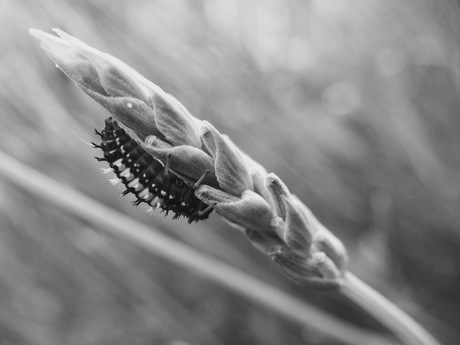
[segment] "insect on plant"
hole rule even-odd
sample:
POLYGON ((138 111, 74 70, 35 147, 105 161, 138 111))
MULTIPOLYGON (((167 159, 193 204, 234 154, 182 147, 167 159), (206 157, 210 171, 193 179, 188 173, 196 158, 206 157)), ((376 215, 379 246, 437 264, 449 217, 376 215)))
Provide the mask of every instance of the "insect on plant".
POLYGON ((105 128, 100 132, 96 130, 96 134, 100 136, 102 140, 100 144, 92 143, 95 147, 103 150, 103 158, 95 158, 99 161, 106 161, 110 165, 110 169, 103 169, 104 173, 114 172, 117 177, 111 180, 112 184, 123 183, 127 189, 121 195, 132 193, 138 198, 132 203, 136 206, 144 202, 150 205, 149 212, 155 208, 161 208, 167 215, 170 210, 176 214, 172 218, 186 217, 189 223, 207 219, 213 208, 205 204, 194 195, 194 191, 200 184, 209 171, 206 172, 191 186, 169 168, 170 157, 167 157, 165 165, 156 159, 137 144, 122 127, 111 117, 105 120, 105 128))
POLYGON ((233 226, 241 230, 254 247, 273 261, 286 276, 298 284, 323 291, 334 291, 341 293, 384 324, 407 345, 440 345, 437 341, 414 321, 389 301, 355 277, 348 269, 348 253, 342 242, 318 220, 303 202, 292 193, 278 176, 268 172, 258 163, 243 152, 226 136, 220 133, 212 124, 194 117, 180 102, 121 61, 90 46, 58 29, 54 30, 58 36, 31 29, 30 33, 40 41, 43 48, 56 65, 88 95, 108 110, 112 117, 105 120, 105 128, 98 133, 102 142, 93 145, 103 151, 102 160, 107 161, 111 168, 104 172, 113 172, 116 176, 112 183, 122 182, 126 188, 125 194, 131 193, 136 196, 135 204, 146 203, 152 207, 160 207, 165 213, 174 212, 174 218, 185 217, 189 223, 206 219, 213 210, 233 226))

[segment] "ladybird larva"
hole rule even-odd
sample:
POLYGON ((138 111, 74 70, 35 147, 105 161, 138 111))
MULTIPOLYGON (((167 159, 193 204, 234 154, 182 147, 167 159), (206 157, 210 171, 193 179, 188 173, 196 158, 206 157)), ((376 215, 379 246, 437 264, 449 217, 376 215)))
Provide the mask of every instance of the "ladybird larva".
POLYGON ((153 208, 161 208, 167 215, 169 211, 174 212, 173 220, 182 216, 187 218, 189 223, 207 219, 214 207, 205 204, 194 195, 194 190, 201 182, 207 172, 193 185, 188 184, 170 169, 168 160, 165 165, 148 153, 122 128, 118 124, 113 118, 109 117, 105 121, 105 128, 101 131, 95 131, 101 138, 101 144, 93 143, 93 147, 103 150, 104 158, 95 158, 99 161, 107 161, 111 169, 103 169, 107 172, 113 171, 116 176, 114 183, 121 181, 126 188, 122 195, 133 193, 137 199, 132 203, 136 206, 145 202, 153 208))

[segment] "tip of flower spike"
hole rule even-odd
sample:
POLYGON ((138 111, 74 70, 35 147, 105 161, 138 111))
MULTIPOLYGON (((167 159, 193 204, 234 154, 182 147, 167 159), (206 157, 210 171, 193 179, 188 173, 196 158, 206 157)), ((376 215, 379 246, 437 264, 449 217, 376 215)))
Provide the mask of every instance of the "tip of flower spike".
POLYGON ((95 68, 91 64, 87 57, 82 53, 91 49, 82 42, 58 29, 54 29, 61 37, 54 35, 35 29, 30 29, 29 33, 39 41, 42 48, 59 69, 60 69, 71 79, 79 85, 91 84, 93 89, 100 93, 105 94, 103 89, 99 82, 98 74, 95 68))
POLYGON ((37 29, 32 28, 31 27, 28 31, 30 35, 34 36, 35 38, 38 32, 39 34, 41 31, 37 29))
POLYGON ((28 30, 29 34, 34 37, 38 40, 40 41, 42 49, 44 49, 51 59, 56 62, 52 55, 50 51, 51 47, 56 46, 64 46, 68 45, 63 42, 60 38, 54 35, 35 29, 32 28, 28 30))
MULTIPOLYGON (((43 49, 49 53, 48 47, 49 48, 55 45, 64 46, 69 46, 69 44, 64 41, 59 37, 55 35, 50 34, 37 29, 32 28, 28 30, 29 34, 34 37, 41 42, 42 46, 43 49)), ((57 28, 52 30, 56 32, 57 28)), ((50 57, 52 57, 51 54, 50 57)))
POLYGON ((68 34, 62 30, 58 28, 52 28, 51 30, 57 34, 60 38, 70 41, 77 41, 81 43, 84 43, 79 40, 68 34))
POLYGON ((48 35, 48 34, 40 30, 33 28, 29 28, 28 33, 33 36, 37 38, 41 35, 48 35))

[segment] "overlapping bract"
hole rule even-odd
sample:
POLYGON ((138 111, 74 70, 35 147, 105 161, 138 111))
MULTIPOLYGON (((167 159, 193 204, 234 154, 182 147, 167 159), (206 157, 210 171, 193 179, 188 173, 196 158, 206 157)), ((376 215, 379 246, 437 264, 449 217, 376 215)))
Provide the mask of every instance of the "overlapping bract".
POLYGON ((207 122, 198 120, 190 114, 180 102, 122 62, 107 54, 102 53, 60 30, 54 29, 58 36, 31 29, 31 34, 41 41, 43 48, 60 69, 86 93, 103 106, 117 119, 136 134, 143 149, 162 162, 169 160, 169 168, 193 185, 205 172, 209 171, 201 185, 196 188, 195 195, 206 204, 212 205, 221 216, 236 227, 242 229, 253 245, 274 260, 285 274, 293 280, 323 289, 339 288, 347 261, 347 253, 342 243, 316 219, 306 206, 296 197, 292 195, 282 181, 274 174, 268 174, 262 166, 240 151, 232 141, 207 122))

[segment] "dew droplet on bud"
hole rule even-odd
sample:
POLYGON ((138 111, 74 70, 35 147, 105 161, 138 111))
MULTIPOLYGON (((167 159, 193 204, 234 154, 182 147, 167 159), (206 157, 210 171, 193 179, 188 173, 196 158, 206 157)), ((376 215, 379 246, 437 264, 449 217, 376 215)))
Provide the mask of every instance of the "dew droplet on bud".
POLYGON ((145 144, 149 146, 152 145, 153 145, 154 141, 156 140, 155 136, 151 135, 149 136, 145 139, 145 144))
POLYGON ((130 102, 128 102, 127 105, 128 108, 132 108, 133 106, 134 105, 130 102))

